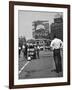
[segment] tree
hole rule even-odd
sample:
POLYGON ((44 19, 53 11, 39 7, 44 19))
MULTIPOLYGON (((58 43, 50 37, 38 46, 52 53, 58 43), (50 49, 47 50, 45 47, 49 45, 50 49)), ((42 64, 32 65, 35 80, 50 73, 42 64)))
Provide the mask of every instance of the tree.
POLYGON ((19 37, 19 45, 21 48, 23 44, 26 44, 26 39, 24 35, 24 37, 20 36, 22 37, 19 37))
POLYGON ((25 35, 22 39, 23 44, 26 44, 26 40, 25 35))

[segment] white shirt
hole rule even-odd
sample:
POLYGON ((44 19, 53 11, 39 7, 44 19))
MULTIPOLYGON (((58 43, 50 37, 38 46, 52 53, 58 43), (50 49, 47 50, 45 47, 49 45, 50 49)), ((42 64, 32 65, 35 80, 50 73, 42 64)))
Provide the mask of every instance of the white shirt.
POLYGON ((53 50, 56 49, 62 48, 63 47, 63 43, 60 39, 56 38, 52 40, 50 47, 52 47, 53 50))
POLYGON ((21 49, 21 47, 18 48, 21 49))
POLYGON ((39 45, 37 48, 40 49, 39 45))
POLYGON ((22 48, 25 49, 25 46, 23 44, 22 48))

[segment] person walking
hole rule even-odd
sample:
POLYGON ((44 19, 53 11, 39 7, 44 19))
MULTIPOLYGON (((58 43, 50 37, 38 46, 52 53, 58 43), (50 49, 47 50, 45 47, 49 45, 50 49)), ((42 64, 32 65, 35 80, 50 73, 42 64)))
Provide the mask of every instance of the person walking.
POLYGON ((35 44, 34 49, 34 59, 38 58, 37 57, 36 53, 37 49, 35 44))
POLYGON ((25 45, 23 43, 22 47, 23 57, 25 57, 25 45))
POLYGON ((27 45, 25 44, 23 44, 22 49, 23 54, 26 59, 27 59, 27 45))
POLYGON ((55 36, 57 35, 54 35, 54 39, 51 41, 51 45, 50 46, 53 51, 53 55, 56 69, 56 73, 58 74, 59 77, 59 73, 62 72, 62 64, 61 57, 60 50, 63 46, 63 42, 59 39, 55 36))
POLYGON ((22 47, 19 46, 18 49, 19 47, 19 57, 20 59, 20 55, 21 53, 22 47))
POLYGON ((22 44, 20 43, 19 43, 19 48, 18 46, 19 54, 19 59, 20 57, 20 56, 22 48, 22 44))
POLYGON ((25 50, 24 55, 25 53, 25 57, 27 60, 27 44, 25 44, 25 50))
POLYGON ((40 48, 38 44, 37 47, 37 58, 39 59, 40 58, 39 54, 40 48))

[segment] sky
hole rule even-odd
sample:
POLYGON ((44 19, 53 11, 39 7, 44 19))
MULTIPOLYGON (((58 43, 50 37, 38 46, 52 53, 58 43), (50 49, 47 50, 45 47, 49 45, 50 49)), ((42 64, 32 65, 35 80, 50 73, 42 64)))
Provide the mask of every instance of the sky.
MULTIPOLYGON (((33 30, 32 22, 38 20, 48 20, 50 25, 52 23, 54 22, 54 17, 59 13, 57 12, 45 12, 33 11, 29 11, 19 10, 18 13, 18 32, 19 36, 18 34, 19 38, 21 36, 25 36, 27 40, 32 38, 32 28, 33 30)), ((60 12, 60 14, 61 14, 61 13, 60 12)))

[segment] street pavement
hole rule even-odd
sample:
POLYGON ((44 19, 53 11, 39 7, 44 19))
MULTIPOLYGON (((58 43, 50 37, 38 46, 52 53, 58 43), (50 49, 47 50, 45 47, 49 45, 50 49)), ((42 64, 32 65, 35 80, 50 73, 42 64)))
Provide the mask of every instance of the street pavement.
MULTIPOLYGON (((25 79, 38 78, 51 78, 58 77, 58 75, 55 71, 51 71, 55 69, 55 64, 53 58, 53 52, 49 50, 47 51, 40 51, 40 59, 34 59, 30 61, 28 61, 23 57, 23 53, 22 52, 19 60, 19 79, 25 79)), ((62 72, 61 75, 62 77, 62 72)))

